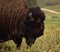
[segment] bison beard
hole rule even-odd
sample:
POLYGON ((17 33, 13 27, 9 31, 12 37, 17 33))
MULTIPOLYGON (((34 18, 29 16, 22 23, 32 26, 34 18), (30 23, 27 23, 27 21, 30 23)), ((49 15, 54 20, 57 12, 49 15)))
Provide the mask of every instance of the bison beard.
POLYGON ((35 41, 37 37, 39 37, 43 35, 44 27, 45 14, 43 13, 39 7, 34 7, 36 8, 29 8, 29 12, 25 22, 26 29, 25 30, 25 34, 26 42, 30 47, 33 43, 34 44, 35 41))
POLYGON ((45 16, 43 12, 41 11, 39 7, 33 8, 29 8, 29 11, 24 0, 0 0, 0 42, 4 42, 9 40, 13 40, 17 45, 17 48, 20 44, 21 46, 22 38, 25 37, 26 38, 26 42, 30 47, 32 43, 33 44, 35 42, 36 38, 42 35, 43 35, 44 28, 44 24, 45 16))
POLYGON ((23 23, 25 20, 27 13, 27 7, 25 1, 26 0, 0 0, 0 42, 2 42, 7 41, 12 39, 17 45, 17 47, 21 44, 23 35, 23 33, 22 33, 24 29, 24 23, 23 23))

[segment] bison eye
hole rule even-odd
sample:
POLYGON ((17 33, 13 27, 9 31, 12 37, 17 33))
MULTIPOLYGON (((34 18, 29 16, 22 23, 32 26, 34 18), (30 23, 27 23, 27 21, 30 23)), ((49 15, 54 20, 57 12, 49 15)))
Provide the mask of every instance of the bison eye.
POLYGON ((38 24, 41 20, 39 19, 37 20, 38 24))
POLYGON ((30 21, 34 21, 34 18, 30 18, 30 21))

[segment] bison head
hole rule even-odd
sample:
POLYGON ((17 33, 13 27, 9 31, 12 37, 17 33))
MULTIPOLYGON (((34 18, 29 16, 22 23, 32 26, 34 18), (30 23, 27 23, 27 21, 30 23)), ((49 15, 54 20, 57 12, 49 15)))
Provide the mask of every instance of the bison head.
POLYGON ((37 7, 33 8, 29 8, 28 16, 27 17, 25 22, 26 30, 25 28, 25 33, 26 43, 30 46, 35 42, 36 38, 41 36, 42 35, 43 35, 44 30, 44 26, 45 14, 41 11, 40 7, 37 7))

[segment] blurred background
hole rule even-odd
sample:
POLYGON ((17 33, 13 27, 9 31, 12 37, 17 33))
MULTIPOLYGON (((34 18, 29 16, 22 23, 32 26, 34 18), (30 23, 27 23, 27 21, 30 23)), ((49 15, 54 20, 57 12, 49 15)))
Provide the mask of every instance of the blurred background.
POLYGON ((31 48, 26 45, 25 38, 23 38, 23 39, 20 50, 16 50, 16 44, 12 41, 13 40, 2 43, 0 43, 0 48, 1 46, 0 52, 60 52, 60 0, 26 0, 27 5, 30 9, 30 7, 34 7, 39 6, 43 12, 44 12, 46 17, 45 22, 44 20, 45 26, 44 35, 38 38, 37 39, 34 45, 33 44, 31 48))

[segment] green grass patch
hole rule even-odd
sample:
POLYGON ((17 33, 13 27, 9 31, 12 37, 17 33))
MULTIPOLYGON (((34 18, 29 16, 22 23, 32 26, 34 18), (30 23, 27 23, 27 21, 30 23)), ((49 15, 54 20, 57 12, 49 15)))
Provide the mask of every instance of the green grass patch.
POLYGON ((54 5, 52 6, 46 6, 43 8, 49 9, 55 11, 60 12, 60 5, 54 5))
POLYGON ((45 12, 46 20, 47 21, 48 20, 55 21, 57 21, 55 20, 60 21, 60 14, 56 14, 44 11, 45 12))

